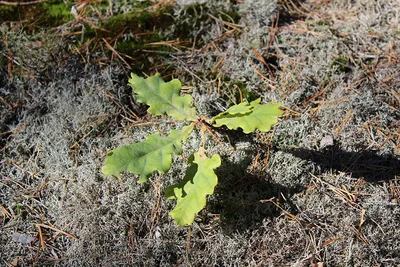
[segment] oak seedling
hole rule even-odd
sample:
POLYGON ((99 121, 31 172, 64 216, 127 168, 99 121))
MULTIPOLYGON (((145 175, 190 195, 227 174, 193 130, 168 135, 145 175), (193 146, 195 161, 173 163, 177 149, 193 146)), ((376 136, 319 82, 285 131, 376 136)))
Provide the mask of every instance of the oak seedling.
POLYGON ((149 105, 148 112, 153 115, 167 115, 178 121, 186 121, 187 125, 180 129, 171 130, 168 136, 163 136, 159 134, 153 134, 148 136, 145 141, 120 147, 108 152, 106 156, 105 165, 101 170, 105 176, 119 176, 121 172, 128 172, 139 175, 139 184, 147 181, 156 170, 162 174, 169 172, 172 162, 172 154, 182 154, 182 142, 186 141, 192 131, 196 128, 200 128, 203 141, 203 145, 189 157, 186 174, 180 182, 167 188, 165 194, 167 198, 176 200, 176 206, 169 214, 179 226, 191 225, 197 213, 205 207, 207 195, 212 195, 219 179, 213 171, 221 165, 221 158, 217 153, 207 158, 204 137, 205 131, 214 128, 224 126, 232 130, 240 128, 247 134, 258 130, 262 132, 268 132, 272 125, 276 124, 283 111, 279 108, 281 103, 273 103, 261 104, 261 98, 251 102, 245 102, 232 106, 225 111, 210 119, 197 115, 196 110, 191 105, 193 98, 189 95, 180 95, 181 85, 179 79, 174 79, 169 82, 164 82, 159 73, 145 79, 132 73, 129 82, 137 101, 149 105))

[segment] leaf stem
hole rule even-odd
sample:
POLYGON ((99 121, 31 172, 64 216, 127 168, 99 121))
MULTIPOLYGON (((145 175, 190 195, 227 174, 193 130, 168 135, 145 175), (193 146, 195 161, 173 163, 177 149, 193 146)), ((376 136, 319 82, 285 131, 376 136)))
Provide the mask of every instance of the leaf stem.
POLYGON ((205 131, 208 130, 206 125, 203 123, 201 125, 201 131, 202 145, 203 150, 205 147, 205 131))

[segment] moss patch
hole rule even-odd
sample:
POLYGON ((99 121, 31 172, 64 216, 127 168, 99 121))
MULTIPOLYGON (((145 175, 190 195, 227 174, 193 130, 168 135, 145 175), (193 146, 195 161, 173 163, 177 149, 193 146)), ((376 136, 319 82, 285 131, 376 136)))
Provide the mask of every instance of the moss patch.
POLYGON ((26 26, 26 30, 30 31, 37 27, 56 27, 60 25, 73 19, 73 16, 71 12, 72 3, 67 2, 67 3, 61 0, 51 0, 44 3, 40 3, 35 5, 11 6, 3 5, 0 6, 0 16, 2 19, 2 21, 24 21, 24 25, 26 26))

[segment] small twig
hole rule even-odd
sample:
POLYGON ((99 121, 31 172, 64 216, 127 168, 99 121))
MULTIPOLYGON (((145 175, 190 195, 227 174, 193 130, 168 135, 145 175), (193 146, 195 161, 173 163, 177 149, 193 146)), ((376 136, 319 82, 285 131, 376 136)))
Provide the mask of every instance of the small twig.
POLYGON ((185 265, 190 266, 191 266, 190 261, 189 255, 190 253, 190 244, 191 232, 191 228, 192 227, 188 226, 188 230, 186 242, 186 258, 187 264, 185 265))
POLYGON ((216 141, 217 141, 221 146, 222 142, 213 132, 210 128, 214 127, 205 121, 204 120, 202 125, 205 125, 205 130, 207 130, 207 132, 211 135, 212 135, 215 140, 216 141))
POLYGON ((162 197, 161 191, 161 187, 162 177, 160 176, 155 183, 152 180, 152 184, 155 190, 156 194, 151 212, 151 226, 150 231, 151 235, 155 238, 157 237, 155 234, 158 223, 159 225, 159 221, 161 214, 161 208, 160 210, 161 202, 161 195, 162 197))
POLYGON ((205 132, 207 128, 208 127, 204 124, 202 124, 201 127, 201 132, 202 146, 204 149, 205 145, 205 132))
POLYGON ((128 236, 129 250, 132 251, 135 249, 135 238, 134 225, 133 216, 130 221, 129 231, 128 232, 128 236))

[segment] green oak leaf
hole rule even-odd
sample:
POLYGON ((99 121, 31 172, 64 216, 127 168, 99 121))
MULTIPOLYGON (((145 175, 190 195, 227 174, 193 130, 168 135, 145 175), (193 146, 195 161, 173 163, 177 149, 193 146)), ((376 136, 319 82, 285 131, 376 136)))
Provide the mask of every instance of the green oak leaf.
POLYGON ((220 114, 213 118, 212 125, 216 127, 220 127, 224 125, 231 129, 235 130, 242 127, 244 133, 248 134, 258 129, 263 132, 269 131, 272 125, 277 123, 277 117, 281 116, 285 112, 279 108, 281 104, 279 103, 273 104, 275 103, 260 104, 261 99, 258 99, 250 103, 250 112, 244 113, 229 113, 225 112, 220 114))
POLYGON ((107 176, 113 175, 118 176, 121 172, 126 171, 140 175, 139 183, 146 182, 149 177, 156 169, 161 173, 166 173, 170 168, 172 160, 172 154, 182 154, 182 141, 186 141, 190 133, 194 127, 194 122, 190 125, 182 128, 182 130, 172 130, 168 136, 162 136, 158 134, 149 135, 145 141, 117 148, 107 153, 105 166, 102 169, 103 174, 107 176))
POLYGON ((227 110, 226 111, 221 113, 214 117, 210 120, 210 123, 212 123, 216 120, 224 117, 229 114, 230 115, 234 115, 247 114, 252 112, 250 111, 254 108, 247 102, 242 102, 242 103, 232 106, 227 110))
POLYGON ((180 96, 181 84, 178 79, 174 79, 169 82, 164 82, 159 73, 145 79, 144 79, 132 73, 128 84, 133 88, 133 92, 136 94, 138 102, 147 104, 149 106, 148 113, 155 115, 166 115, 170 116, 176 120, 196 121, 196 112, 194 108, 190 107, 190 105, 193 99, 190 95, 180 96))
POLYGON ((218 182, 218 178, 214 172, 214 169, 220 166, 221 162, 220 156, 216 154, 209 158, 205 155, 204 148, 200 148, 189 160, 190 166, 187 170, 185 177, 179 184, 168 187, 165 192, 168 199, 177 199, 177 206, 169 213, 177 225, 182 226, 189 225, 193 223, 196 214, 205 207, 207 195, 213 194, 214 189, 218 182))

